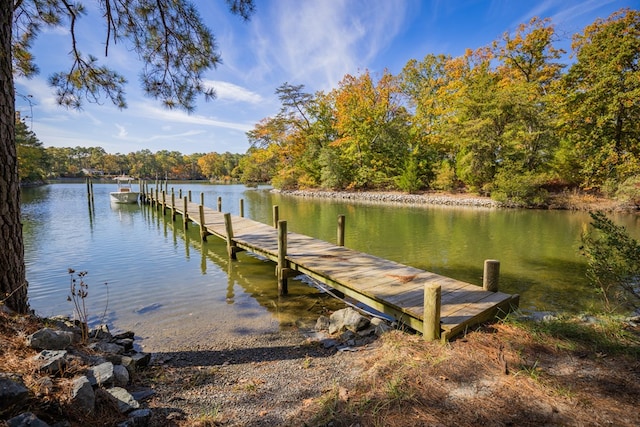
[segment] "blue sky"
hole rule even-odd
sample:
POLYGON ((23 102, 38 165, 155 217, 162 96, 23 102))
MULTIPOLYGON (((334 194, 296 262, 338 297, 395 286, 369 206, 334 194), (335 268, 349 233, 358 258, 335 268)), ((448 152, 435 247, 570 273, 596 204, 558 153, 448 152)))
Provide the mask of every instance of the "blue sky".
POLYGON ((214 33, 224 63, 205 75, 206 82, 217 90, 217 99, 207 102, 201 99, 193 113, 164 109, 159 102, 144 96, 139 87, 138 73, 142 65, 124 44, 112 45, 108 57, 104 58, 104 25, 93 1, 85 1, 89 13, 80 22, 80 51, 94 55, 129 78, 126 92, 128 108, 122 111, 105 102, 101 105, 85 103, 82 111, 67 110, 56 104, 53 91, 47 84, 48 75, 69 67, 70 36, 66 28, 46 29, 33 47, 41 73, 33 79, 16 79, 16 107, 45 146, 70 147, 89 147, 100 146, 110 153, 127 153, 144 149, 179 151, 185 154, 215 152, 244 153, 249 147, 245 133, 263 118, 277 114, 281 105, 273 92, 283 83, 304 84, 306 92, 329 91, 347 74, 356 75, 365 70, 379 76, 385 68, 397 75, 410 59, 422 59, 428 53, 462 55, 467 47, 474 49, 488 44, 535 16, 551 17, 561 39, 556 46, 569 50, 571 36, 598 18, 605 18, 622 7, 638 8, 638 2, 630 0, 261 0, 256 0, 257 11, 247 23, 229 13, 223 0, 198 0, 202 17, 214 33))

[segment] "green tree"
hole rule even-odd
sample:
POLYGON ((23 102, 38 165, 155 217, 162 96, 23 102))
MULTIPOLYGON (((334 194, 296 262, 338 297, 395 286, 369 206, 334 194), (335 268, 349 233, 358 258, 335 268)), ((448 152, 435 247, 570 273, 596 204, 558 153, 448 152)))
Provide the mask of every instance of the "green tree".
POLYGON ((41 143, 36 136, 27 126, 24 121, 16 120, 15 126, 19 177, 22 182, 30 182, 43 181, 46 177, 46 171, 48 168, 46 151, 41 143))
POLYGON ((595 212, 590 214, 592 219, 591 229, 583 231, 581 251, 586 258, 588 266, 587 275, 590 282, 600 292, 608 309, 613 310, 619 307, 640 307, 640 265, 638 261, 640 257, 640 243, 631 237, 624 227, 615 225, 603 212, 595 212))
POLYGON ((575 151, 583 179, 582 186, 602 188, 610 180, 615 185, 640 172, 640 74, 640 10, 623 9, 604 19, 599 19, 585 28, 583 33, 574 35, 572 47, 576 60, 565 77, 565 103, 563 107, 564 137, 569 141, 569 149, 575 151))
MULTIPOLYGON (((0 300, 19 312, 28 312, 27 287, 24 258, 24 248, 20 218, 20 196, 15 135, 15 97, 13 81, 13 74, 31 76, 38 71, 29 50, 33 42, 43 28, 65 26, 70 30, 72 63, 69 70, 52 74, 49 81, 56 89, 57 100, 62 105, 79 108, 83 101, 99 101, 105 97, 121 108, 125 106, 124 91, 125 79, 117 72, 100 64, 96 56, 81 54, 80 40, 76 33, 77 20, 86 12, 81 3, 64 0, 0 0, 0 140, 0 223, 2 227, 2 238, 0 242, 0 300)), ((106 24, 105 54, 112 43, 128 41, 144 64, 141 76, 142 87, 148 95, 160 100, 166 107, 193 110, 196 97, 201 94, 210 99, 215 93, 202 82, 202 73, 216 66, 220 61, 213 36, 200 18, 194 6, 183 0, 136 0, 132 1, 106 0, 97 2, 106 24)), ((232 12, 248 18, 253 11, 253 0, 226 0, 232 12)))

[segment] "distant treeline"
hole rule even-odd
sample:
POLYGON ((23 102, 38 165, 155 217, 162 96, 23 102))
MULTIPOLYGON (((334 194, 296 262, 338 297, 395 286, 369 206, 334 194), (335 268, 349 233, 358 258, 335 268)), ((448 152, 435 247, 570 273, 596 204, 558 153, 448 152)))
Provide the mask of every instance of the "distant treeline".
POLYGON ((397 189, 412 192, 429 189, 470 191, 525 204, 544 203, 548 190, 577 188, 602 192, 611 197, 640 193, 640 11, 623 9, 604 19, 599 19, 574 36, 570 66, 561 62, 566 53, 553 45, 559 38, 550 20, 534 19, 489 45, 456 57, 428 54, 420 61, 411 59, 397 76, 386 71, 374 78, 367 70, 357 76, 346 75, 335 89, 328 92, 305 93, 303 85, 282 84, 276 91, 282 105, 279 114, 264 119, 248 133, 251 146, 243 175, 258 180, 270 178, 274 186, 284 188, 317 187, 332 189, 397 189))
POLYGON ((242 175, 239 164, 244 155, 231 153, 200 153, 185 155, 177 151, 162 150, 153 153, 149 150, 142 150, 125 154, 110 154, 100 147, 45 147, 23 121, 16 121, 16 134, 20 179, 25 182, 40 181, 62 177, 81 177, 90 175, 95 177, 126 174, 136 177, 153 179, 158 178, 165 179, 195 180, 208 179, 224 181, 240 179, 242 175))

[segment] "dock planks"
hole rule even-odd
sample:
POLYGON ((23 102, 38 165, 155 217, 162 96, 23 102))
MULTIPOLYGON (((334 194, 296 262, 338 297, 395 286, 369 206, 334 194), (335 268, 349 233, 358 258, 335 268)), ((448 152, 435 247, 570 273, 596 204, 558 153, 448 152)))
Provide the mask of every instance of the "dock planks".
MULTIPOLYGON (((371 255, 297 233, 287 232, 287 256, 288 268, 297 274, 305 274, 331 287, 388 315, 418 331, 423 333, 424 299, 425 286, 437 284, 441 287, 441 301, 440 316, 441 338, 446 341, 463 332, 470 327, 511 311, 518 306, 519 296, 496 292, 486 291, 481 287, 371 255)), ((239 216, 231 216, 233 243, 237 248, 258 254, 278 263, 278 230, 271 226, 239 216)), ((177 201, 174 206, 166 202, 163 209, 171 209, 173 214, 181 214, 183 218, 199 225, 207 233, 227 241, 227 234, 224 213, 203 206, 203 222, 200 217, 200 205, 196 203, 177 201)), ((154 192, 145 194, 146 201, 154 203, 154 192)), ((160 208, 167 197, 159 197, 156 203, 160 208)))

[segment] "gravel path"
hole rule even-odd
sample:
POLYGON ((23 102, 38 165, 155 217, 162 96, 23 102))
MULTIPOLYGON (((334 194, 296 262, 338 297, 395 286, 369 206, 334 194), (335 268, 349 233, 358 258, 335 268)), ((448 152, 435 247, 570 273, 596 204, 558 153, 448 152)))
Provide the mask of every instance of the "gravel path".
POLYGON ((304 425, 300 419, 302 411, 310 405, 311 401, 327 392, 340 389, 353 383, 362 370, 362 358, 376 349, 377 343, 344 351, 338 351, 335 347, 327 348, 317 339, 311 338, 301 330, 292 328, 284 331, 226 339, 224 334, 218 334, 213 340, 176 351, 153 353, 152 366, 146 373, 142 383, 152 380, 155 393, 148 403, 154 414, 153 425, 192 425, 198 422, 202 425, 261 426, 304 425))

